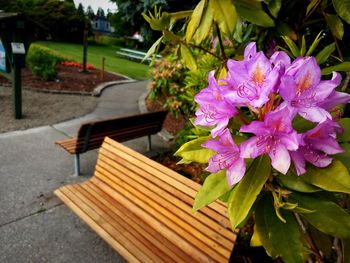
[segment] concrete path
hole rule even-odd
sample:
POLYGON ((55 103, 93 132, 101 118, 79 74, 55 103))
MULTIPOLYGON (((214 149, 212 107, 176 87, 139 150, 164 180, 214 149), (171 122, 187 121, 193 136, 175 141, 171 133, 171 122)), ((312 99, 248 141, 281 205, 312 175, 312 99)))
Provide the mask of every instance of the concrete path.
MULTIPOLYGON (((58 140, 75 135, 81 123, 92 119, 131 115, 139 113, 140 109, 138 102, 140 97, 146 92, 146 81, 112 86, 104 91, 98 101, 96 109, 91 113, 81 118, 50 126, 46 126, 23 131, 19 131, 0 134, 0 262, 31 262, 35 263, 48 262, 96 263, 111 262, 125 262, 112 249, 82 222, 53 195, 53 191, 62 185, 85 180, 92 175, 97 156, 97 151, 91 151, 81 156, 81 165, 83 176, 73 177, 73 158, 53 143, 58 140)), ((146 152, 147 142, 147 137, 125 142, 126 145, 142 153, 146 152)), ((153 136, 152 141, 154 148, 159 150, 170 146, 158 136, 153 136)))

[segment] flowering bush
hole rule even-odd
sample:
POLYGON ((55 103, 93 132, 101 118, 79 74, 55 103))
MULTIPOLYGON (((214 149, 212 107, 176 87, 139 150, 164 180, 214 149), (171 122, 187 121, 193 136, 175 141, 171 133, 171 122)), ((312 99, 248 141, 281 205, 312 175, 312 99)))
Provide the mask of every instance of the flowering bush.
MULTIPOLYGON (((73 61, 63 61, 59 63, 62 65, 68 67, 72 67, 81 68, 82 70, 83 66, 82 63, 77 62, 73 61)), ((96 68, 91 64, 87 64, 86 67, 89 70, 96 68)))
MULTIPOLYGON (((197 195, 194 206, 195 211, 205 206, 218 198, 224 198, 228 203, 228 211, 233 230, 239 226, 253 214, 255 218, 255 228, 253 244, 258 239, 271 256, 280 256, 288 262, 291 255, 282 248, 287 245, 293 252, 293 262, 303 262, 309 253, 306 247, 318 255, 311 241, 302 235, 305 224, 310 224, 317 231, 340 238, 350 238, 350 216, 335 202, 328 199, 331 192, 350 193, 350 176, 346 167, 338 158, 344 151, 337 140, 349 141, 349 130, 350 119, 340 119, 340 108, 336 105, 347 103, 350 99, 350 94, 335 91, 341 81, 341 74, 334 72, 330 80, 321 80, 321 71, 314 57, 300 57, 292 61, 284 51, 277 51, 268 59, 262 51, 257 52, 254 41, 246 47, 243 61, 228 60, 227 65, 228 70, 226 78, 216 80, 214 71, 210 72, 208 79, 209 86, 201 91, 194 97, 199 106, 194 124, 210 128, 210 136, 198 138, 183 145, 176 154, 184 158, 184 162, 196 161, 201 163, 208 162, 207 171, 212 172, 197 195), (283 235, 292 235, 292 240, 284 239, 283 235)), ((333 195, 331 199, 337 200, 337 195, 333 195)))

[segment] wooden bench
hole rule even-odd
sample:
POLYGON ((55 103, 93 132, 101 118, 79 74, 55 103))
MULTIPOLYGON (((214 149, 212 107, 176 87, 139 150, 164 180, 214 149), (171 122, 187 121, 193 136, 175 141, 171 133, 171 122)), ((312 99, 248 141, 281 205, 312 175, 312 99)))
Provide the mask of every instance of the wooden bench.
POLYGON ((58 145, 74 156, 75 175, 80 175, 80 154, 100 147, 103 141, 105 136, 107 136, 121 142, 145 136, 148 136, 148 149, 151 150, 151 135, 158 133, 162 128, 163 123, 167 113, 166 111, 162 111, 158 112, 154 112, 124 117, 99 120, 82 124, 79 130, 76 138, 71 138, 62 140, 55 142, 58 145))
POLYGON ((200 185, 193 181, 113 140, 107 137, 100 149, 94 176, 85 182, 64 186, 56 190, 55 194, 74 212, 123 257, 130 262, 228 262, 236 239, 236 233, 232 232, 228 218, 226 204, 220 201, 215 202, 195 213, 192 212, 193 201, 200 185))
MULTIPOLYGON (((117 55, 121 57, 127 58, 133 60, 135 60, 141 63, 146 55, 146 52, 139 51, 131 49, 126 48, 122 48, 117 51, 116 52, 117 55)), ((152 59, 153 58, 149 57, 143 61, 146 63, 150 63, 152 59)), ((160 59, 161 57, 160 55, 156 55, 156 59, 160 59)))

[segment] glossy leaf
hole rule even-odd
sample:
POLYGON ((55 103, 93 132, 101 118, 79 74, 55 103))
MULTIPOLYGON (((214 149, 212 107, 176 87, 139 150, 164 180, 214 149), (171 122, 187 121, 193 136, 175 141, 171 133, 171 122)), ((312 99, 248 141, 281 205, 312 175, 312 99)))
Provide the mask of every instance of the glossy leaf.
POLYGON ((350 118, 343 118, 339 120, 339 124, 341 125, 344 130, 345 131, 341 134, 338 134, 337 138, 339 142, 350 142, 350 118))
POLYGON ((194 10, 192 14, 190 22, 189 21, 188 26, 186 32, 186 41, 189 42, 190 42, 195 32, 199 26, 201 22, 203 13, 205 6, 206 1, 205 0, 201 0, 197 5, 194 10))
POLYGON ((349 173, 350 173, 350 144, 348 143, 343 143, 339 145, 343 148, 344 152, 340 154, 334 155, 334 159, 335 158, 340 161, 341 161, 343 165, 347 168, 349 173))
POLYGON ((293 128, 298 132, 301 133, 305 132, 315 127, 316 126, 315 123, 313 123, 297 115, 294 119, 292 123, 293 128))
POLYGON ((266 156, 262 156, 255 159, 243 178, 236 186, 233 190, 228 201, 228 212, 232 227, 234 229, 246 218, 257 197, 261 191, 266 181, 270 175, 271 170, 270 159, 266 156))
POLYGON ((322 75, 325 75, 330 74, 334 71, 346 71, 344 72, 350 71, 350 62, 342 62, 342 63, 332 66, 325 68, 324 67, 321 71, 322 75))
POLYGON ((217 23, 220 30, 223 34, 230 35, 232 34, 235 28, 237 20, 237 15, 235 6, 233 5, 231 0, 210 0, 209 3, 209 8, 210 8, 213 15, 213 17, 216 23, 217 23))
POLYGON ((279 35, 280 36, 287 36, 294 41, 297 41, 298 39, 298 37, 294 30, 293 30, 291 26, 284 22, 280 22, 276 25, 275 29, 279 35))
POLYGON ((321 0, 312 0, 307 7, 306 14, 307 15, 315 8, 320 1, 321 0))
POLYGON ((287 36, 284 36, 282 37, 285 42, 289 48, 292 53, 294 57, 296 57, 300 56, 300 52, 298 48, 294 42, 287 36))
POLYGON ((186 67, 193 71, 197 70, 197 64, 191 52, 188 48, 188 47, 182 44, 181 45, 181 55, 184 63, 186 67))
POLYGON ((326 62, 327 60, 330 56, 335 50, 336 48, 335 43, 331 43, 333 44, 328 45, 319 52, 316 56, 317 63, 320 65, 326 62))
POLYGON ((316 186, 328 191, 350 193, 350 176, 346 167, 341 162, 337 160, 333 160, 332 164, 324 168, 320 168, 312 166, 311 165, 307 167, 307 172, 300 176, 304 181, 308 183, 316 186))
POLYGON ((350 0, 332 0, 334 8, 339 16, 349 24, 350 24, 350 0))
POLYGON ((262 246, 262 245, 258 231, 256 229, 256 223, 254 226, 254 231, 250 241, 250 246, 255 247, 262 246))
POLYGON ((172 22, 174 22, 181 19, 184 19, 192 15, 193 11, 191 10, 187 10, 185 11, 181 11, 177 12, 169 13, 170 19, 171 17, 172 22))
POLYGON ((306 193, 311 193, 320 191, 321 189, 310 184, 306 182, 300 177, 294 174, 290 173, 289 173, 285 175, 282 175, 284 174, 278 175, 277 179, 281 185, 291 190, 293 190, 306 193))
POLYGON ((328 235, 320 231, 311 225, 308 228, 308 232, 309 232, 317 248, 322 251, 326 258, 330 258, 332 252, 332 248, 333 244, 331 236, 328 235))
POLYGON ((303 56, 305 55, 306 51, 306 42, 304 34, 302 37, 302 44, 300 50, 300 55, 303 56))
POLYGON ((153 43, 153 44, 147 52, 147 53, 143 59, 141 60, 143 61, 147 59, 149 57, 153 55, 156 51, 156 50, 160 44, 163 38, 163 36, 161 36, 158 40, 153 43))
POLYGON ((310 47, 306 54, 306 56, 310 56, 314 51, 317 47, 321 39, 321 36, 322 30, 316 37, 310 47))
POLYGON ((210 32, 211 27, 213 23, 213 14, 211 9, 207 6, 204 10, 204 14, 202 15, 202 19, 199 26, 196 31, 193 37, 193 39, 196 44, 200 44, 203 40, 207 38, 210 32))
POLYGON ((286 220, 286 223, 281 222, 277 217, 274 210, 272 199, 267 195, 258 202, 256 209, 255 218, 256 230, 260 238, 262 244, 272 258, 282 257, 283 262, 291 263, 304 262, 306 257, 305 252, 306 250, 304 246, 305 242, 302 234, 299 228, 299 226, 292 213, 285 210, 281 211, 281 212, 286 220))
POLYGON ((281 0, 271 0, 268 5, 268 8, 271 14, 272 14, 274 18, 277 18, 279 12, 281 7, 281 0))
POLYGON ((290 197, 298 202, 300 206, 316 210, 312 213, 299 214, 304 218, 311 224, 318 229, 323 232, 330 235, 341 238, 350 238, 350 215, 343 209, 335 203, 329 200, 323 198, 319 195, 315 194, 305 194, 294 192, 290 197))
POLYGON ((214 155, 213 151, 207 148, 202 147, 201 145, 205 143, 205 142, 212 137, 209 136, 205 136, 207 137, 201 137, 197 139, 188 142, 184 144, 176 151, 174 155, 177 156, 181 157, 186 160, 188 161, 192 161, 200 163, 207 163, 210 157, 214 155))
POLYGON ((227 182, 226 175, 226 171, 221 171, 219 172, 214 174, 210 174, 205 180, 203 185, 197 193, 195 199, 195 201, 193 207, 193 211, 196 211, 204 207, 213 202, 230 190, 230 188, 227 182))
POLYGON ((264 27, 273 27, 275 24, 273 20, 269 15, 265 13, 260 2, 256 1, 234 0, 234 3, 237 10, 237 12, 241 17, 250 22, 257 25, 264 27))
POLYGON ((337 15, 327 14, 325 14, 325 17, 327 24, 329 27, 332 33, 337 39, 342 40, 344 33, 344 27, 343 23, 339 18, 337 15))

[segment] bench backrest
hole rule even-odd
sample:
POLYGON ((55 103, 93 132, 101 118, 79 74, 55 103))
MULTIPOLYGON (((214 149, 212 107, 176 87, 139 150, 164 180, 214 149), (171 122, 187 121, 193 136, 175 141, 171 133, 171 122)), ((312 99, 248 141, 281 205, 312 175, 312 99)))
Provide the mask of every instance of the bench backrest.
POLYGON ((117 141, 121 142, 141 137, 158 133, 162 128, 163 123, 167 113, 166 111, 162 111, 158 112, 154 112, 118 118, 105 119, 93 122, 82 124, 78 132, 77 139, 78 140, 76 152, 84 152, 93 149, 99 148, 106 136, 107 136, 117 141))

